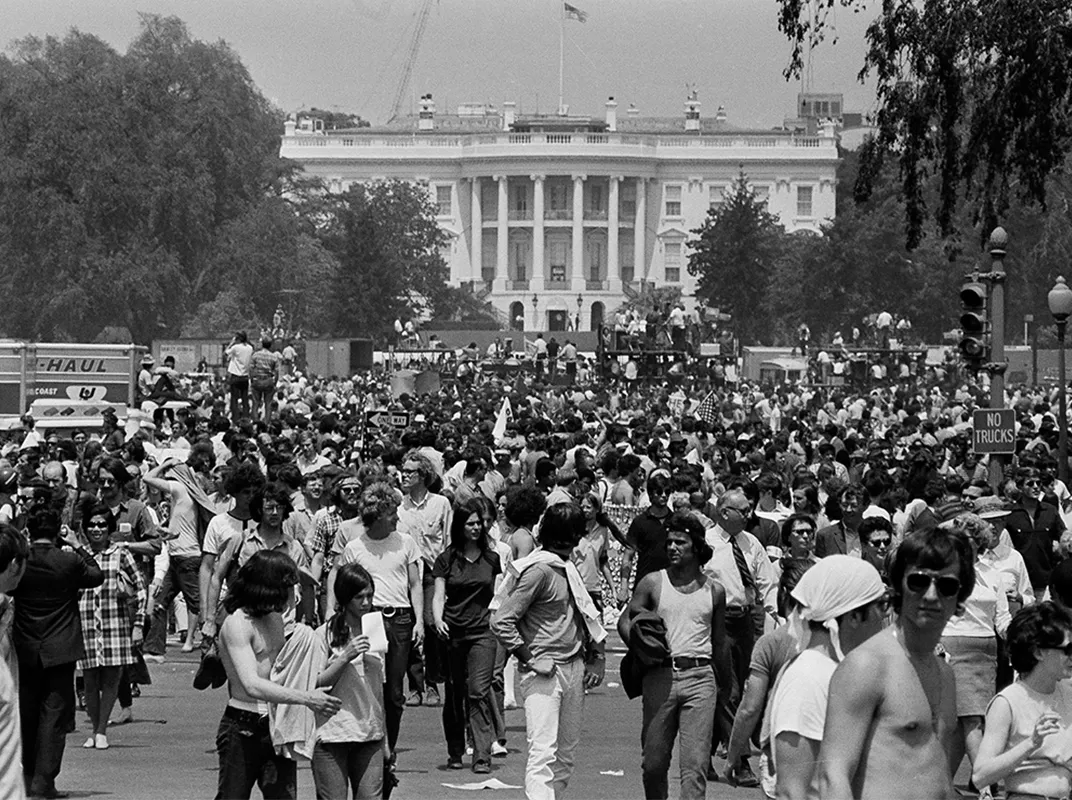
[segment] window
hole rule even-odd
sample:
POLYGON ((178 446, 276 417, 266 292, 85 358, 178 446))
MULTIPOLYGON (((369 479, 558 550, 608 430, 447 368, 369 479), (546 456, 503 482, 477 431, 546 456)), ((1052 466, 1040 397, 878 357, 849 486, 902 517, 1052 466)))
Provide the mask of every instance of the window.
POLYGON ((813 188, 810 186, 798 186, 796 190, 797 196, 797 209, 796 213, 798 217, 813 217, 813 188))
POLYGON ((515 186, 510 188, 512 196, 511 203, 511 209, 522 214, 526 214, 529 208, 527 187, 523 186, 515 186))
POLYGON ((548 201, 547 205, 550 210, 561 211, 567 210, 567 186, 563 183, 551 183, 548 188, 548 201))
POLYGON ((769 186, 755 186, 753 189, 756 202, 766 210, 769 202, 770 189, 769 186))
POLYGON ((682 212, 682 207, 681 203, 682 195, 682 187, 679 185, 675 186, 665 186, 665 217, 680 217, 682 212))
POLYGON ((441 217, 448 217, 452 215, 452 186, 436 186, 436 192, 437 214, 441 217))
POLYGON ((482 279, 487 282, 493 281, 496 275, 497 261, 497 234, 493 231, 486 231, 482 237, 481 246, 481 269, 482 279))
POLYGON ((711 185, 709 188, 709 210, 716 213, 723 207, 725 196, 725 187, 720 185, 711 185))
POLYGON ((635 182, 625 182, 621 185, 620 194, 620 218, 627 220, 633 220, 636 215, 636 186, 635 182))
POLYGON ((498 195, 497 182, 485 180, 481 182, 481 208, 483 220, 496 220, 498 216, 498 195))
POLYGON ((588 187, 589 195, 589 209, 593 211, 603 211, 605 207, 603 187, 600 185, 591 185, 588 187))
POLYGON ((620 239, 619 250, 619 256, 621 277, 623 281, 633 281, 635 272, 634 267, 634 242, 631 236, 629 237, 620 239))
POLYGON ((665 245, 664 258, 665 280, 669 283, 676 283, 680 282, 680 273, 682 254, 682 242, 667 242, 665 245))

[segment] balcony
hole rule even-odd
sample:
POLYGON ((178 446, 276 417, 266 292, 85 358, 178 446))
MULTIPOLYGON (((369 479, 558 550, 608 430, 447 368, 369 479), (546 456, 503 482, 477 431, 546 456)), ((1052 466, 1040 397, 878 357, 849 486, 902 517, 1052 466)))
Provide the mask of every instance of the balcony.
POLYGON ((567 279, 546 278, 544 288, 547 290, 571 290, 571 282, 567 279))
POLYGON ((572 210, 568 209, 556 209, 550 208, 545 210, 544 216, 545 220, 572 220, 572 210))
POLYGON ((586 279, 586 291, 604 291, 608 289, 609 285, 608 281, 604 280, 586 279))
POLYGON ((515 208, 513 209, 509 209, 508 214, 508 219, 512 221, 518 221, 533 220, 533 212, 529 209, 515 208))
POLYGON ((506 291, 528 291, 530 287, 530 282, 527 278, 522 280, 506 280, 506 291))

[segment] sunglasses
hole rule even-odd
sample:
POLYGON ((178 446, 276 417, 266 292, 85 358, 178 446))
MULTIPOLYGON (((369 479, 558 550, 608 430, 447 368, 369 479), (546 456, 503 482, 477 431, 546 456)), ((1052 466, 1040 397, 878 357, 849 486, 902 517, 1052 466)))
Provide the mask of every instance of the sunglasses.
POLYGON ((1040 646, 1040 649, 1060 650, 1065 656, 1072 656, 1072 643, 1068 643, 1063 645, 1048 645, 1040 646))
POLYGON ((939 595, 946 598, 955 596, 960 592, 961 582, 957 577, 947 575, 935 576, 920 572, 913 572, 905 575, 905 583, 908 590, 916 594, 925 594, 933 583, 939 595))
POLYGON ((1025 487, 1036 486, 1040 486, 1042 481, 1035 479, 1024 480, 1023 484, 1025 487))
POLYGON ((888 547, 891 543, 891 539, 887 538, 872 538, 869 543, 874 547, 888 547))

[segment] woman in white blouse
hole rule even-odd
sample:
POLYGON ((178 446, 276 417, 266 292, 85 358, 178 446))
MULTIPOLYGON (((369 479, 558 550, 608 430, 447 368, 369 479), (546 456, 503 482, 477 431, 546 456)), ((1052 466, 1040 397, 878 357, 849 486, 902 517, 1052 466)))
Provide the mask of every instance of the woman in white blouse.
POLYGON ((1011 619, 1005 590, 992 571, 979 561, 979 555, 992 547, 996 540, 996 533, 989 521, 972 512, 958 516, 950 524, 955 531, 970 540, 975 557, 976 577, 974 589, 957 613, 946 623, 941 642, 955 677, 958 732, 953 744, 952 763, 958 765, 966 751, 971 765, 975 762, 983 734, 983 724, 987 707, 996 689, 996 666, 998 637, 1004 637, 1011 619))

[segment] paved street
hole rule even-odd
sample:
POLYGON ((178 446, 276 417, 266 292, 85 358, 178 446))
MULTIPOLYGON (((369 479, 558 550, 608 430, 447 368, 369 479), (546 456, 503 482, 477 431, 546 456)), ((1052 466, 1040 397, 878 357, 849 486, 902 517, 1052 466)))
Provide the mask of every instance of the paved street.
MULTIPOLYGON (((77 732, 70 735, 58 787, 76 798, 107 798, 111 800, 181 800, 214 796, 217 764, 214 748, 215 730, 226 699, 224 690, 196 692, 191 685, 197 659, 169 646, 168 662, 150 666, 155 684, 143 688, 142 697, 134 701, 135 723, 110 729, 108 751, 81 750, 88 728, 88 717, 79 711, 77 732)), ((608 684, 589 696, 577 769, 569 796, 578 799, 642 797, 639 764, 640 700, 628 701, 617 681, 620 654, 609 655, 608 684)), ((522 789, 472 791, 449 789, 443 783, 475 783, 489 777, 520 788, 523 784, 524 712, 508 711, 510 755, 496 760, 491 776, 477 776, 468 771, 447 772, 439 709, 408 708, 402 722, 399 763, 401 785, 394 795, 399 800, 410 798, 500 798, 510 800, 524 797, 522 789)), ((757 790, 734 790, 722 784, 709 787, 708 797, 752 800, 761 796, 757 790)), ((313 780, 307 766, 299 772, 299 796, 304 800, 314 798, 313 780)), ((671 771, 671 796, 676 798, 676 762, 671 771)))

